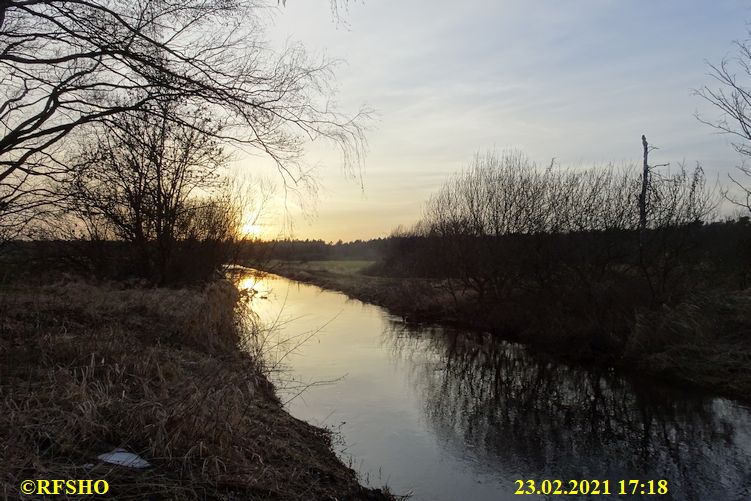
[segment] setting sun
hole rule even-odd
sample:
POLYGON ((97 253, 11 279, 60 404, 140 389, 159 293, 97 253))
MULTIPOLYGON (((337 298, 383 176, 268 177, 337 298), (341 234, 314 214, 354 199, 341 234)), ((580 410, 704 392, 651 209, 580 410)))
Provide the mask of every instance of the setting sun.
POLYGON ((262 233, 262 229, 260 225, 256 224, 255 218, 253 218, 246 222, 245 222, 241 228, 241 232, 242 236, 247 237, 256 238, 260 237, 261 233, 262 233))

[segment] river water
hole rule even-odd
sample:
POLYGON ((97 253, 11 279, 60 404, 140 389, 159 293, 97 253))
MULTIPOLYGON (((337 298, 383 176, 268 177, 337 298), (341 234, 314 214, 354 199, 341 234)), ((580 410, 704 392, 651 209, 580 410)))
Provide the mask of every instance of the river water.
POLYGON ((411 493, 414 500, 598 499, 751 500, 751 408, 722 399, 697 396, 664 386, 637 384, 608 371, 593 372, 538 359, 520 347, 484 336, 436 326, 409 326, 379 307, 349 299, 344 295, 272 276, 259 280, 248 277, 240 285, 259 290, 248 305, 269 329, 263 335, 259 346, 282 399, 292 416, 338 431, 338 455, 360 473, 363 483, 376 487, 387 484, 395 494, 411 493), (567 496, 515 495, 520 481, 535 480, 535 493, 545 479, 560 479, 564 490, 572 487, 568 480, 599 480, 601 492, 607 478, 611 494, 567 496), (668 480, 667 495, 641 495, 642 486, 649 493, 648 480, 668 480), (617 496, 621 480, 625 480, 627 496, 617 496), (635 493, 630 480, 639 480, 635 493))

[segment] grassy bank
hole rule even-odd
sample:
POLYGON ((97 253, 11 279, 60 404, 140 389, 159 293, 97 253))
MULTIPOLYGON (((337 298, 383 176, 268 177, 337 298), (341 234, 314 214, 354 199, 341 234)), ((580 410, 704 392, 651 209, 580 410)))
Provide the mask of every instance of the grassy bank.
POLYGON ((237 347, 242 345, 234 314, 238 293, 229 282, 218 281, 201 290, 143 289, 69 281, 46 286, 3 286, 0 295, 0 499, 20 499, 19 484, 26 479, 106 479, 111 497, 128 499, 389 499, 384 493, 362 489, 354 472, 341 463, 332 451, 330 433, 297 420, 284 411, 259 363, 237 347), (141 471, 99 462, 98 455, 119 447, 138 454, 153 465, 141 471))
MULTIPOLYGON (((380 305, 409 322, 440 323, 491 332, 504 338, 524 343, 538 352, 575 363, 612 365, 645 378, 658 378, 744 401, 751 401, 751 293, 741 291, 694 294, 682 303, 656 311, 635 311, 629 318, 612 316, 604 321, 594 322, 578 314, 587 308, 566 309, 566 302, 542 309, 535 302, 498 304, 493 308, 479 308, 475 297, 470 294, 456 295, 440 280, 388 277, 371 275, 372 263, 357 261, 317 261, 305 262, 281 261, 272 264, 270 270, 285 277, 340 291, 360 300, 380 305)), ((540 301, 555 298, 536 298, 540 301)))

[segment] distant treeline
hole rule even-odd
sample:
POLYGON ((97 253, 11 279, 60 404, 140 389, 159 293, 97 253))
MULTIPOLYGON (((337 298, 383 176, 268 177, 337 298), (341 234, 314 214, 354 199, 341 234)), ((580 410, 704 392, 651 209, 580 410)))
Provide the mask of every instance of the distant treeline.
MULTIPOLYGON (((283 240, 265 241, 245 239, 184 238, 171 243, 170 258, 159 269, 162 284, 177 285, 207 281, 219 275, 223 264, 238 263, 253 267, 268 268, 269 261, 275 260, 304 262, 327 260, 348 260, 379 261, 393 245, 390 239, 381 238, 365 241, 327 243, 322 240, 283 240)), ((156 241, 139 244, 126 240, 94 239, 48 240, 20 240, 5 242, 0 253, 0 280, 21 274, 33 276, 39 274, 40 270, 47 274, 74 273, 99 279, 116 280, 140 279, 153 282, 146 265, 159 251, 156 241)))
MULTIPOLYGON (((609 261, 614 266, 635 265, 633 256, 638 253, 638 230, 625 230, 606 232, 588 231, 532 236, 518 235, 467 237, 460 243, 450 243, 442 236, 420 234, 411 230, 404 231, 377 242, 381 253, 376 263, 368 269, 371 274, 407 278, 451 278, 465 282, 466 286, 481 292, 481 286, 487 282, 480 276, 519 273, 523 270, 543 283, 549 279, 553 269, 567 262, 569 266, 589 266, 602 271, 609 261), (451 252, 459 252, 459 246, 476 249, 469 258, 461 262, 451 252)), ((699 222, 684 227, 669 236, 654 230, 647 230, 651 238, 675 239, 671 243, 690 256, 682 256, 684 269, 688 261, 701 266, 704 272, 722 273, 725 282, 742 289, 751 285, 751 223, 748 215, 705 223, 699 222)), ((670 274, 670 264, 663 261, 679 257, 675 252, 662 254, 663 275, 670 274)))
MULTIPOLYGON (((62 274, 72 274, 95 279, 140 282, 155 284, 154 277, 149 271, 151 257, 160 252, 155 242, 149 242, 139 246, 130 241, 114 240, 18 240, 5 243, 0 250, 0 282, 17 279, 44 282, 62 274)), ((210 281, 218 277, 223 264, 237 255, 238 249, 234 243, 225 241, 188 239, 174 242, 170 250, 170 258, 159 270, 160 285, 179 286, 210 281)))
POLYGON ((243 255, 249 257, 253 260, 262 261, 272 259, 303 262, 327 260, 356 260, 375 261, 383 258, 386 249, 390 247, 390 238, 379 238, 368 240, 357 240, 350 242, 339 241, 335 243, 318 240, 296 240, 290 239, 267 241, 254 241, 244 242, 240 244, 244 249, 243 255))

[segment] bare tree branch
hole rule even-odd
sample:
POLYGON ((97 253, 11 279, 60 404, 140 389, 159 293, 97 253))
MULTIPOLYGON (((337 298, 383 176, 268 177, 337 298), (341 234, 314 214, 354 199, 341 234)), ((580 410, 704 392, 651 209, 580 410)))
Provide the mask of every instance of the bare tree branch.
MULTIPOLYGON (((724 58, 719 65, 708 63, 710 75, 720 86, 717 90, 707 86, 695 90, 695 94, 703 98, 721 113, 717 119, 708 119, 696 113, 696 118, 701 122, 731 137, 731 143, 736 152, 745 157, 751 156, 751 40, 735 41, 736 56, 732 58, 724 58)), ((751 189, 729 174, 728 176, 732 184, 738 188, 741 198, 726 192, 724 195, 731 203, 751 210, 751 189)), ((749 176, 751 172, 742 164, 736 168, 743 174, 749 176)))
MULTIPOLYGON (((220 132, 210 127, 200 132, 264 153, 275 162, 286 182, 296 184, 303 174, 300 163, 304 143, 324 138, 339 147, 346 165, 359 164, 364 145, 363 124, 369 113, 364 108, 351 115, 342 114, 333 106, 331 86, 335 61, 312 61, 299 44, 277 53, 268 48, 263 38, 261 15, 277 7, 273 1, 245 0, 1 0, 0 11, 0 182, 25 181, 37 176, 55 177, 64 161, 49 153, 59 146, 65 146, 71 133, 102 123, 117 121, 121 115, 150 108, 155 103, 178 100, 184 108, 200 109, 222 125, 220 132)), ((0 201, 13 196, 7 188, 0 192, 0 201)), ((180 115, 169 119, 180 125, 180 115)))

